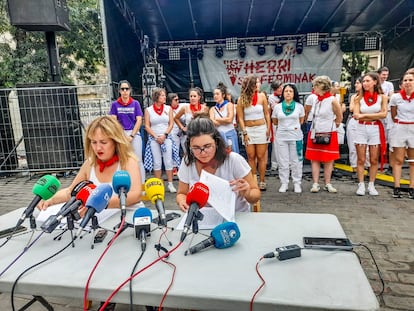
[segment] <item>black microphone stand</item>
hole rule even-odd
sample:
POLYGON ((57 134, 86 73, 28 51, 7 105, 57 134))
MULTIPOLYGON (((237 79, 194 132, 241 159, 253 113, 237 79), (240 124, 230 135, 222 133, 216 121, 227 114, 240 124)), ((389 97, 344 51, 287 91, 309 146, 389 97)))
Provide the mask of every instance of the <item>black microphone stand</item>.
MULTIPOLYGON (((121 219, 119 223, 115 226, 112 228, 116 231, 120 228, 122 221, 125 217, 126 215, 126 211, 122 209, 121 210, 121 219)), ((134 228, 134 225, 125 221, 121 229, 120 230, 120 234, 128 228, 134 228)))
POLYGON ((32 213, 31 213, 29 217, 29 221, 31 230, 31 235, 28 241, 27 245, 29 245, 37 228, 36 224, 36 220, 32 213))
POLYGON ((63 234, 69 230, 71 235, 72 245, 72 247, 75 247, 74 242, 74 236, 73 232, 75 225, 74 227, 74 223, 75 219, 76 221, 80 219, 80 216, 78 212, 76 211, 70 213, 66 216, 67 222, 67 226, 63 231, 53 238, 53 240, 61 240, 63 234))

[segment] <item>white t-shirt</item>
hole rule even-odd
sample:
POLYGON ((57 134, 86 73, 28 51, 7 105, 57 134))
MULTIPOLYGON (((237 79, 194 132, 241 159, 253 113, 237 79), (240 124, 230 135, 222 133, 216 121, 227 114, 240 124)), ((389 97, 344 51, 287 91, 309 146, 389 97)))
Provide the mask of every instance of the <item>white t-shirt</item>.
MULTIPOLYGON (((214 175, 228 181, 235 179, 243 178, 248 175, 251 170, 250 166, 244 158, 235 152, 231 152, 225 160, 223 164, 218 167, 214 175)), ((200 180, 200 176, 198 174, 195 163, 190 164, 190 166, 186 165, 184 159, 181 163, 178 173, 179 180, 182 182, 187 184, 191 187, 192 185, 200 180)), ((246 212, 250 211, 250 205, 244 197, 236 195, 236 204, 235 208, 236 212, 246 212)))
POLYGON ((272 114, 272 118, 278 119, 278 123, 275 138, 282 141, 295 141, 303 139, 303 134, 301 129, 301 125, 299 119, 304 116, 304 109, 303 105, 299 103, 295 103, 295 109, 291 114, 287 115, 283 112, 282 106, 283 104, 276 105, 274 109, 272 114))
POLYGON ((397 113, 396 117, 399 121, 408 122, 414 122, 414 101, 410 102, 407 101, 403 99, 400 93, 396 93, 391 96, 391 98, 389 104, 389 106, 393 106, 397 107, 397 113))
POLYGON ((315 133, 326 132, 330 132, 337 131, 336 124, 335 126, 334 120, 337 118, 334 112, 332 103, 335 97, 331 96, 324 99, 320 102, 318 100, 314 106, 313 105, 314 115, 312 125, 312 129, 314 129, 315 133))
POLYGON ((387 81, 384 81, 381 85, 382 90, 385 95, 390 96, 390 93, 393 92, 394 92, 394 86, 391 82, 387 81))
POLYGON ((315 105, 318 101, 318 98, 316 94, 311 94, 306 98, 305 105, 306 106, 311 106, 311 110, 309 111, 308 116, 306 121, 309 122, 310 122, 313 120, 314 110, 315 105))

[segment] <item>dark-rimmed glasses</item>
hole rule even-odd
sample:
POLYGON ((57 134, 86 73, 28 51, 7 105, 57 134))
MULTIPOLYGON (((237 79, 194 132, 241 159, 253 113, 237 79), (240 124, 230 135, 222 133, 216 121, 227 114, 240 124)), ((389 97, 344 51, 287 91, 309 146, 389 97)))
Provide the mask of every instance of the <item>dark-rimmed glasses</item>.
POLYGON ((198 146, 190 147, 191 152, 195 155, 198 155, 202 153, 202 152, 209 153, 212 151, 215 146, 215 144, 213 143, 209 144, 207 144, 201 147, 198 146))
POLYGON ((127 91, 131 89, 128 87, 123 87, 125 88, 120 88, 121 91, 127 91))

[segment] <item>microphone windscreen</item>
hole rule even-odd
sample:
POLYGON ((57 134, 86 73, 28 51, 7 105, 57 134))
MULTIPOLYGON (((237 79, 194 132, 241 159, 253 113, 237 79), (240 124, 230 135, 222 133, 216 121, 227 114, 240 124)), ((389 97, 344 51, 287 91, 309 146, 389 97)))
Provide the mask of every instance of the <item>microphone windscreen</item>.
POLYGON ((189 191, 186 197, 186 203, 190 205, 192 203, 196 203, 198 204, 200 208, 205 206, 207 203, 209 196, 209 190, 208 186, 200 182, 196 182, 189 190, 189 191))
POLYGON ((46 200, 50 199, 58 190, 60 188, 60 184, 59 180, 55 177, 51 175, 46 175, 42 177, 35 183, 35 184, 32 190, 33 194, 39 196, 41 199, 46 200))
POLYGON ((87 200, 85 204, 86 207, 95 209, 98 213, 100 212, 108 206, 108 204, 113 192, 112 187, 108 184, 101 184, 94 189, 87 200))
POLYGON ((86 205, 87 200, 92 192, 96 187, 96 185, 92 184, 85 186, 80 190, 76 196, 76 200, 80 200, 81 201, 83 205, 86 205))
POLYGON ((240 231, 236 223, 232 222, 226 222, 217 226, 212 230, 210 235, 214 240, 214 245, 215 247, 220 249, 230 247, 234 245, 236 241, 240 238, 240 231))
POLYGON ((165 191, 164 184, 162 180, 158 178, 150 178, 145 182, 144 189, 145 187, 145 192, 147 196, 151 201, 154 205, 157 199, 164 201, 165 191))
POLYGON ((152 220, 152 214, 150 210, 150 209, 144 207, 136 209, 133 215, 133 222, 135 225, 135 219, 138 218, 145 217, 149 217, 150 223, 152 220))
POLYGON ((78 194, 81 189, 88 185, 93 184, 92 182, 88 180, 84 180, 84 181, 79 182, 73 189, 71 193, 71 196, 74 197, 78 194))
POLYGON ((126 171, 120 170, 122 171, 116 171, 114 175, 113 174, 112 184, 113 190, 118 194, 121 189, 124 188, 127 193, 130 189, 131 183, 131 179, 129 173, 126 171))

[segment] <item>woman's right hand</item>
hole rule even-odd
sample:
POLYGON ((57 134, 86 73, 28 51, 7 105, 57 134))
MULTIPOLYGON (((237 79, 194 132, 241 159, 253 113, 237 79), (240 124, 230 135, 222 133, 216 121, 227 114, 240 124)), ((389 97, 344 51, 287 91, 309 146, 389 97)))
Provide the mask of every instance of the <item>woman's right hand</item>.
POLYGON ((40 211, 45 210, 50 206, 54 204, 51 204, 50 200, 42 200, 38 203, 37 207, 40 211))
POLYGON ((243 136, 245 146, 248 146, 249 144, 249 137, 247 134, 243 136))

